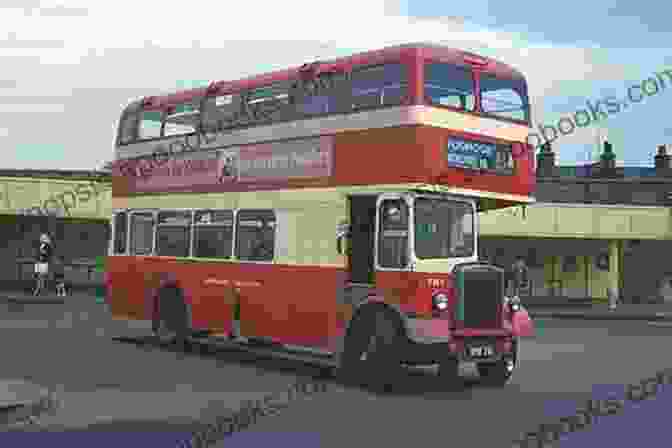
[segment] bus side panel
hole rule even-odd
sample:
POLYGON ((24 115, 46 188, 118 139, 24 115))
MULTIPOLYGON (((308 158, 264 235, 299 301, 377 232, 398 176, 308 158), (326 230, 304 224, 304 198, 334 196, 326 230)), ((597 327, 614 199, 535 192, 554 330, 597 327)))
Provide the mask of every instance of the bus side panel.
POLYGON ((282 282, 287 299, 289 320, 283 333, 283 338, 286 343, 328 349, 333 345, 333 341, 336 336, 337 320, 337 302, 339 283, 344 272, 343 268, 312 266, 300 266, 294 267, 288 266, 283 269, 283 277, 290 281, 282 282))
POLYGON ((250 263, 240 265, 237 279, 240 291, 241 303, 240 309, 241 335, 248 336, 267 337, 281 343, 319 347, 327 346, 330 336, 334 335, 336 303, 336 268, 327 268, 303 266, 271 265, 250 263))
POLYGON ((231 331, 235 295, 232 280, 235 276, 236 266, 225 262, 179 262, 171 263, 171 268, 175 273, 177 283, 184 292, 186 302, 191 308, 191 328, 196 329, 206 329, 216 333, 222 333, 231 331))
POLYGON ((108 303, 112 317, 141 320, 146 319, 151 319, 151 308, 148 308, 146 293, 147 278, 151 273, 147 271, 145 264, 139 258, 122 256, 109 256, 107 264, 108 273, 111 286, 108 297, 108 303))

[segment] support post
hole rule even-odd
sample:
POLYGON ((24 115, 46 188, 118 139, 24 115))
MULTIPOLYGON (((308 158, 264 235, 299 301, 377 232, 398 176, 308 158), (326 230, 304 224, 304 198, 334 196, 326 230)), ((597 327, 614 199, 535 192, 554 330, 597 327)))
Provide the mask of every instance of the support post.
POLYGON ((619 299, 620 273, 620 240, 609 240, 609 262, 608 285, 609 310, 615 310, 619 299))

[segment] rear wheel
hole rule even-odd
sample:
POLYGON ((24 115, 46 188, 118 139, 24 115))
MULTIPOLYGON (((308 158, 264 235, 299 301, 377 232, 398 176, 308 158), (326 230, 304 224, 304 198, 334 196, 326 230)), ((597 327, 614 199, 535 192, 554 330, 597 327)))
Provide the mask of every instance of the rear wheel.
POLYGON ((189 327, 188 310, 181 290, 176 287, 167 287, 160 291, 157 305, 158 309, 154 317, 152 325, 152 332, 161 344, 175 344, 180 348, 185 350, 189 348, 189 343, 188 339, 189 331, 189 327))
POLYGON ((339 378, 349 384, 364 384, 371 389, 379 391, 390 391, 398 382, 403 371, 398 352, 402 345, 403 341, 402 329, 399 321, 391 312, 384 310, 359 314, 352 323, 351 330, 346 337, 345 348, 338 372, 339 378))

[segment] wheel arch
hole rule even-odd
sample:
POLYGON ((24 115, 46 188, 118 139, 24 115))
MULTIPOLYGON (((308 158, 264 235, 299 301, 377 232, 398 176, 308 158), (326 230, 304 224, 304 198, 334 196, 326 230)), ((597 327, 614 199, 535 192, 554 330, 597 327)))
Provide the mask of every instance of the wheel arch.
POLYGON ((187 316, 187 323, 190 327, 193 326, 192 313, 192 301, 187 289, 172 275, 161 276, 158 286, 151 291, 151 317, 153 322, 159 317, 161 297, 166 291, 174 289, 179 296, 184 306, 187 316))
POLYGON ((366 297, 363 301, 356 305, 351 317, 347 324, 343 335, 339 340, 336 352, 337 365, 340 365, 340 361, 345 348, 346 340, 349 334, 353 331, 354 323, 359 317, 368 313, 385 312, 394 317, 398 325, 401 336, 408 339, 408 330, 407 321, 400 308, 393 304, 385 302, 383 297, 376 295, 371 295, 366 297))

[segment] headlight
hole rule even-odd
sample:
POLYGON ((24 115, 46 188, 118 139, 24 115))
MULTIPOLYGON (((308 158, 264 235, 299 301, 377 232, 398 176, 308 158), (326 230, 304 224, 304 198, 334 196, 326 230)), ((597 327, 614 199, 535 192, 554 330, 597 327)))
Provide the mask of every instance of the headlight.
POLYGON ((434 295, 432 299, 433 307, 438 310, 441 311, 445 311, 448 307, 448 303, 449 301, 448 296, 442 293, 437 293, 439 294, 434 295))
POLYGON ((515 312, 520 311, 521 307, 520 300, 516 297, 512 297, 514 298, 506 298, 506 302, 508 305, 511 312, 515 312))

